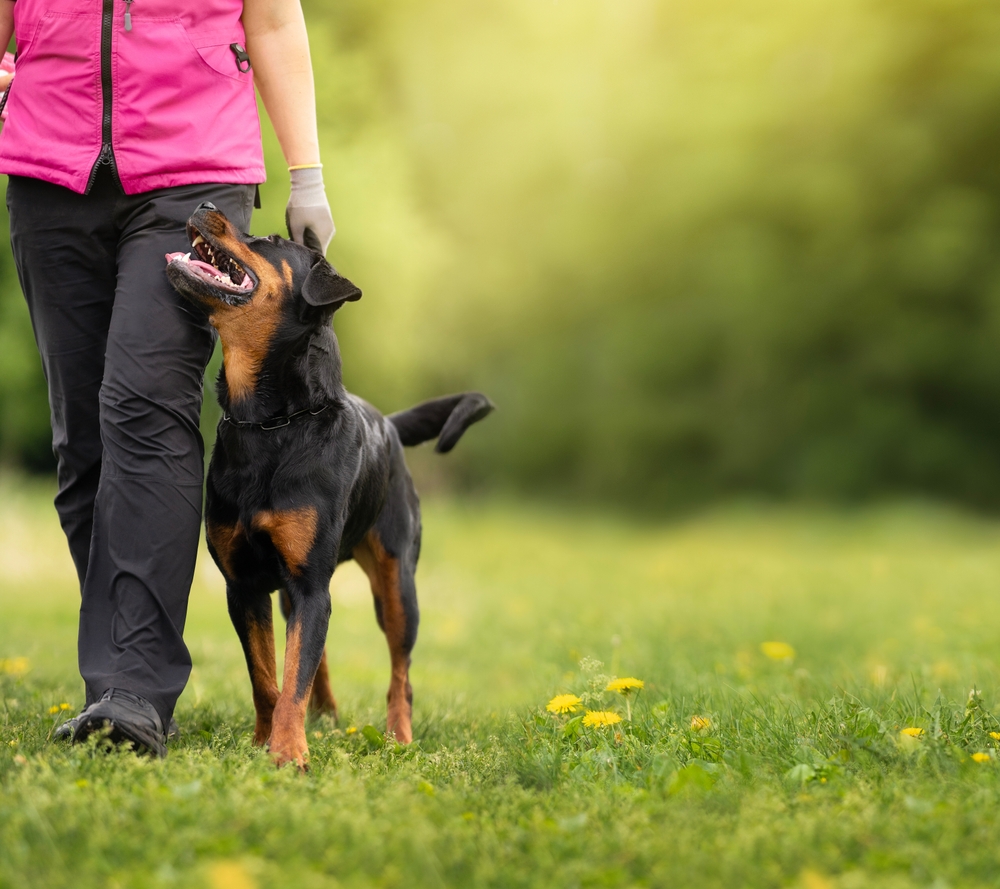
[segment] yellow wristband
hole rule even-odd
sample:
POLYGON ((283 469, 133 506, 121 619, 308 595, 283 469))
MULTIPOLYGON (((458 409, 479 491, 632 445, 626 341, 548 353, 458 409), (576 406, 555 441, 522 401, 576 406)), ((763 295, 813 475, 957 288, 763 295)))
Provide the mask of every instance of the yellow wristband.
POLYGON ((289 172, 302 169, 320 168, 324 167, 322 163, 312 163, 308 164, 293 165, 288 167, 289 172))

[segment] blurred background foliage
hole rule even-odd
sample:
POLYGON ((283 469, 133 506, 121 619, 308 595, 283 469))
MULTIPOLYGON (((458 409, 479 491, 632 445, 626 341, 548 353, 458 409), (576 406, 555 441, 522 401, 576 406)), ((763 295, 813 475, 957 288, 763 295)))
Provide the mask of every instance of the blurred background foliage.
MULTIPOLYGON (((453 482, 668 511, 735 494, 842 500, 901 494, 935 495, 988 509, 1000 506, 1000 10, 980 0, 480 0, 423 0, 303 0, 311 35, 328 190, 339 230, 329 256, 366 294, 336 317, 349 387, 388 412, 447 391, 481 387, 501 408, 440 466, 453 482)), ((0 257, 0 454, 9 465, 47 466, 48 438, 43 384, 8 252, 0 257)), ((280 151, 267 133, 269 180, 253 227, 260 233, 282 230, 287 186, 280 151)))

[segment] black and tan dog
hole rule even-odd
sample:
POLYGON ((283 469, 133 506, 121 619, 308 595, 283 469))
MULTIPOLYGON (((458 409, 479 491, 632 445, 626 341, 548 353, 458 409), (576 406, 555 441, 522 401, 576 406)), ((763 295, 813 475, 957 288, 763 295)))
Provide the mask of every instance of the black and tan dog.
POLYGON ((338 343, 330 322, 337 307, 362 295, 316 251, 275 236, 258 238, 239 233, 213 205, 203 204, 188 221, 192 253, 168 255, 167 277, 182 296, 206 311, 222 342, 223 366, 216 388, 224 413, 207 477, 206 526, 210 551, 226 580, 229 612, 246 654, 256 712, 255 743, 268 746, 276 762, 305 765, 308 755, 305 726, 306 709, 337 713, 330 688, 324 647, 331 612, 329 582, 337 563, 354 558, 366 572, 372 587, 377 619, 387 638, 392 674, 387 699, 387 729, 403 744, 411 741, 412 692, 407 673, 419 623, 414 577, 421 541, 419 502, 401 448, 437 438, 437 451, 448 452, 468 427, 493 409, 485 395, 470 393, 433 400, 388 418, 343 388, 338 343), (288 626, 282 689, 277 686, 271 596, 278 589, 288 626))

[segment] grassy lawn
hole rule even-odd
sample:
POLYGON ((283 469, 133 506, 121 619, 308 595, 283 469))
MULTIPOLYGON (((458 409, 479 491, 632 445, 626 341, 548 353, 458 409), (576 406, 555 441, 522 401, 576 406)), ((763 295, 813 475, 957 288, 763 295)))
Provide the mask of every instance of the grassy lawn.
POLYGON ((277 771, 251 743, 252 710, 242 654, 228 621, 220 577, 206 554, 199 564, 187 632, 196 667, 176 714, 183 733, 164 762, 49 743, 57 706, 82 704, 75 659, 77 591, 47 490, 7 479, 0 492, 0 887, 266 887, 662 886, 929 887, 1000 886, 1000 726, 1000 524, 913 505, 845 513, 736 507, 673 525, 647 526, 600 515, 540 510, 518 503, 432 500, 425 507, 425 552, 418 577, 423 618, 413 671, 416 743, 405 749, 381 739, 389 661, 361 574, 350 564, 335 576, 328 652, 342 721, 310 723, 311 772, 277 771), (545 703, 561 693, 582 697, 585 708, 632 716, 610 726, 584 726, 581 711, 553 716, 545 703), (603 688, 611 676, 641 678, 646 688, 629 700, 603 688))

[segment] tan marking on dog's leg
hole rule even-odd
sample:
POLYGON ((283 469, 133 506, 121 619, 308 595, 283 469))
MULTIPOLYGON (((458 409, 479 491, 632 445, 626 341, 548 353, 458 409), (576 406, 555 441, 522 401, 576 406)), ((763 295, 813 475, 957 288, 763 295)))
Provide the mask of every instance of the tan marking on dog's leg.
POLYGON ((281 692, 274 710, 270 742, 270 753, 278 767, 293 761, 302 771, 306 768, 308 760, 308 747, 305 731, 305 717, 312 686, 307 687, 301 697, 296 696, 301 652, 300 628, 293 623, 287 631, 285 657, 281 692))
POLYGON ((412 689, 408 676, 410 658, 403 648, 406 634, 406 618, 399 586, 400 574, 399 560, 390 556, 385 550, 376 533, 372 530, 353 551, 353 556, 369 578, 373 594, 379 604, 382 626, 389 647, 391 666, 391 676, 387 699, 387 732, 394 733, 397 741, 406 745, 412 741, 412 689))
POLYGON ((335 722, 338 718, 337 705, 330 685, 328 669, 327 655, 324 649, 313 683, 309 704, 310 713, 329 715, 335 722))
POLYGON ((238 542, 243 535, 242 525, 238 522, 233 526, 214 524, 210 522, 206 524, 206 537, 213 547, 220 562, 223 574, 229 580, 234 579, 233 559, 238 542))
POLYGON ((248 621, 247 627, 248 637, 248 654, 256 717, 254 740, 255 745, 262 746, 267 744, 271 734, 273 713, 279 696, 276 677, 276 668, 273 623, 248 621))
POLYGON ((253 527, 267 533, 291 573, 296 576, 301 572, 314 543, 318 519, 317 510, 313 507, 304 507, 298 509, 283 511, 263 511, 253 516, 253 527))
MULTIPOLYGON (((336 722, 338 718, 337 705, 331 689, 329 680, 327 656, 324 648, 314 680, 308 708, 310 713, 316 715, 328 715, 336 722)), ((291 613, 291 599, 286 589, 282 589, 279 593, 282 613, 287 620, 291 613)))

